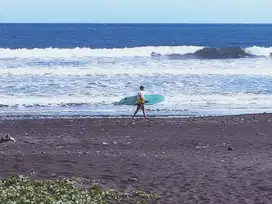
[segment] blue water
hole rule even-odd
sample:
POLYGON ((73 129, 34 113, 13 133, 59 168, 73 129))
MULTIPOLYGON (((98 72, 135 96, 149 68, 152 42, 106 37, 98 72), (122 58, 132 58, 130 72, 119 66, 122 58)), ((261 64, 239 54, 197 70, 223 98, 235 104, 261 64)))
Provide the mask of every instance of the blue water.
POLYGON ((20 48, 48 48, 46 47, 63 48, 88 47, 93 48, 120 48, 129 47, 152 46, 174 46, 187 45, 217 47, 225 47, 234 46, 247 47, 256 45, 260 46, 269 47, 272 45, 272 24, 2 24, 2 29, 0 33, 0 46, 3 48, 9 48, 13 49, 20 48))
POLYGON ((272 51, 272 24, 0 24, 0 98, 0 115, 83 115, 87 116, 102 115, 131 115, 135 107, 113 105, 122 98, 137 93, 139 85, 145 85, 147 94, 163 94, 167 98, 163 103, 147 107, 149 115, 213 115, 267 112, 272 112, 272 59, 270 55, 272 51))

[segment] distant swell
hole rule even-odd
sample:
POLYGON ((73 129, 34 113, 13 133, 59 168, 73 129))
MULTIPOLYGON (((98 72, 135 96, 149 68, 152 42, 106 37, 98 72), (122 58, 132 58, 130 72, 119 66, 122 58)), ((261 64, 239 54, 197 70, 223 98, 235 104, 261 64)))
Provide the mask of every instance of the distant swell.
POLYGON ((166 57, 170 59, 229 59, 246 58, 259 57, 263 56, 261 55, 250 53, 250 51, 246 49, 238 47, 226 47, 224 48, 203 48, 194 52, 195 53, 178 54, 180 53, 169 54, 163 55, 159 53, 152 52, 151 55, 153 57, 166 57))

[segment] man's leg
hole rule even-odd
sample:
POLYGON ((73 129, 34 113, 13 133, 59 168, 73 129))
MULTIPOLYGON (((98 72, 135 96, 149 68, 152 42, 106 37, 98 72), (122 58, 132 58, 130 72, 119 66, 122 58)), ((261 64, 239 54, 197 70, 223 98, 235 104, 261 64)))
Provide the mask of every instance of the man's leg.
POLYGON ((147 119, 146 113, 145 112, 145 108, 143 104, 141 108, 142 109, 144 117, 147 119))
POLYGON ((137 104, 137 107, 132 117, 132 119, 135 119, 135 117, 137 113, 141 108, 141 104, 137 104))

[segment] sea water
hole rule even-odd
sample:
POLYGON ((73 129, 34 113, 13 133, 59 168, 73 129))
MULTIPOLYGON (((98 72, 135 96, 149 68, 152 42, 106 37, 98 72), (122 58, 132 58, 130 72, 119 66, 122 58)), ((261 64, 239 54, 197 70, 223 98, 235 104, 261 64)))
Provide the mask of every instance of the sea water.
POLYGON ((148 115, 165 116, 165 115, 178 116, 223 115, 247 113, 272 112, 272 106, 272 50, 272 25, 232 24, 1 24, 0 32, 0 116, 71 116, 75 115, 88 116, 130 116, 136 107, 115 105, 118 101, 127 96, 132 96, 136 94, 140 85, 144 85, 146 94, 160 94, 165 96, 165 101, 159 104, 146 106, 148 115))

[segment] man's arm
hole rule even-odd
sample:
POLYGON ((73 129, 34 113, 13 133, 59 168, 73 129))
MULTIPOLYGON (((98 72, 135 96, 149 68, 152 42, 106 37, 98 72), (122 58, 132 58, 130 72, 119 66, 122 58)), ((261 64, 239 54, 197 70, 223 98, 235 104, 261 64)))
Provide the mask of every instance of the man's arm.
POLYGON ((144 98, 141 92, 139 94, 141 100, 144 100, 144 98))
POLYGON ((143 93, 139 93, 139 95, 141 99, 142 100, 146 102, 144 103, 148 103, 149 101, 144 99, 143 95, 141 94, 143 93))

